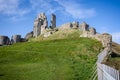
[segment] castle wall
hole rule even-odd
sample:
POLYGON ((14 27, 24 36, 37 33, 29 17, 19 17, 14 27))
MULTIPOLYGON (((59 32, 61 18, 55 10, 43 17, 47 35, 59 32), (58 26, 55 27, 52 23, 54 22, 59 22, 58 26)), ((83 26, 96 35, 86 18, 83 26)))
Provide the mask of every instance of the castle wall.
POLYGON ((33 37, 33 31, 28 33, 27 33, 25 37, 26 40, 28 40, 28 39, 33 37))
POLYGON ((79 27, 79 23, 77 22, 74 22, 70 23, 66 23, 60 26, 59 25, 59 29, 64 29, 62 30, 69 29, 78 29, 79 27))
POLYGON ((13 35, 11 39, 11 43, 13 44, 14 43, 21 42, 21 35, 13 35))
POLYGON ((0 45, 9 45, 10 43, 10 39, 6 36, 0 36, 0 45))

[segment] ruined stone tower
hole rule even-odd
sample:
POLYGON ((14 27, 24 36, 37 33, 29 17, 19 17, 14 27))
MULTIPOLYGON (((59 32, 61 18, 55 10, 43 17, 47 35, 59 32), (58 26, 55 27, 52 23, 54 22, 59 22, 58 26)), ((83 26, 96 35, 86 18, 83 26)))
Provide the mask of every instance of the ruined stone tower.
POLYGON ((53 29, 54 28, 56 28, 56 16, 57 15, 53 14, 51 16, 51 23, 50 27, 53 29))
POLYGON ((39 14, 37 18, 34 22, 33 36, 33 37, 37 37, 41 34, 43 34, 44 30, 48 27, 48 23, 47 18, 45 14, 46 13, 42 13, 40 14, 39 14))

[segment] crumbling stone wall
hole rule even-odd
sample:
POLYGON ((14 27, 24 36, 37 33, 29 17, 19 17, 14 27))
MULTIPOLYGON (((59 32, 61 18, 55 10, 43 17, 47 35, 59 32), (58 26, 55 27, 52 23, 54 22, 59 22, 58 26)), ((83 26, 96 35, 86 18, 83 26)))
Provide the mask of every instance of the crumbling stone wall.
POLYGON ((66 29, 70 29, 72 27, 72 23, 68 23, 64 24, 60 26, 59 25, 59 29, 65 30, 66 29))
POLYGON ((21 35, 13 35, 11 39, 11 43, 13 44, 14 43, 21 42, 21 35))
POLYGON ((33 31, 32 31, 28 33, 27 33, 25 37, 26 41, 27 40, 33 37, 33 31))
POLYGON ((96 29, 92 27, 90 29, 89 27, 89 32, 91 35, 95 35, 96 33, 96 29))
MULTIPOLYGON (((45 33, 47 28, 48 28, 48 23, 47 18, 45 14, 46 13, 40 13, 37 18, 34 22, 33 35, 33 37, 38 37, 40 35, 45 33)), ((56 28, 56 15, 55 14, 51 14, 50 28, 52 29, 56 28)))
POLYGON ((81 23, 79 29, 80 27, 80 30, 84 32, 85 31, 89 31, 89 26, 86 22, 82 22, 84 23, 81 23))
POLYGON ((97 34, 95 35, 95 39, 96 39, 102 42, 102 43, 104 47, 108 47, 110 50, 112 46, 112 36, 111 35, 107 33, 102 33, 104 34, 97 34))
POLYGON ((97 33, 95 28, 91 27, 88 27, 90 26, 84 22, 81 24, 80 25, 80 30, 82 31, 82 35, 81 33, 80 37, 85 37, 97 39, 99 42, 100 40, 103 46, 104 47, 108 49, 108 51, 110 51, 112 46, 111 47, 112 43, 112 36, 110 34, 106 33, 101 34, 97 33))
POLYGON ((53 14, 51 16, 51 23, 50 28, 53 28, 51 29, 56 28, 56 16, 57 15, 53 14))
POLYGON ((0 36, 0 45, 9 45, 10 43, 10 38, 9 40, 8 36, 0 36))
POLYGON ((72 27, 70 28, 77 29, 78 29, 79 25, 79 22, 74 21, 73 23, 72 21, 72 27))
POLYGON ((65 30, 66 29, 78 29, 79 27, 79 22, 73 21, 75 22, 70 23, 66 23, 60 26, 59 25, 59 29, 65 30))
POLYGON ((45 29, 48 27, 48 23, 47 18, 45 14, 46 13, 42 13, 40 14, 39 14, 37 18, 34 22, 33 36, 33 37, 37 37, 41 34, 43 34, 45 29))

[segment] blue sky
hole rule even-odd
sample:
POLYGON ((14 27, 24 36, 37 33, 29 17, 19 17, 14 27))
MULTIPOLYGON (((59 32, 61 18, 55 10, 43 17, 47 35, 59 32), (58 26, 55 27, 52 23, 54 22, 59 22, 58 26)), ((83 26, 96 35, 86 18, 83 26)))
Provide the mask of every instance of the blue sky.
POLYGON ((13 35, 17 34, 21 34, 23 38, 28 32, 29 32, 33 30, 33 23, 38 14, 42 12, 45 12, 48 18, 49 23, 50 21, 50 14, 52 13, 56 14, 57 20, 57 26, 61 25, 67 22, 79 21, 80 23, 84 21, 90 25, 91 27, 95 27, 97 31, 97 32, 102 33, 106 32, 111 34, 113 37, 113 41, 120 43, 120 0, 0 0, 0 35, 6 35, 10 37, 13 35))

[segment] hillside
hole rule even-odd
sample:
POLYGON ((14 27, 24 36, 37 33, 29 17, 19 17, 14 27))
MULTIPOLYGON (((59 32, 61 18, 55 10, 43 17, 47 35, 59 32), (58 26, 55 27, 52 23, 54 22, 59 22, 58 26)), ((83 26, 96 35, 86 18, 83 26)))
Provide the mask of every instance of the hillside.
POLYGON ((100 52, 102 48, 102 44, 96 40, 95 40, 88 38, 80 38, 80 32, 77 30, 72 29, 74 30, 63 31, 59 31, 48 37, 47 38, 43 38, 43 36, 39 36, 38 38, 33 38, 28 41, 30 42, 18 43, 10 46, 6 46, 0 47, 0 80, 88 80, 92 74, 93 67, 97 59, 97 56, 99 52, 100 52))

